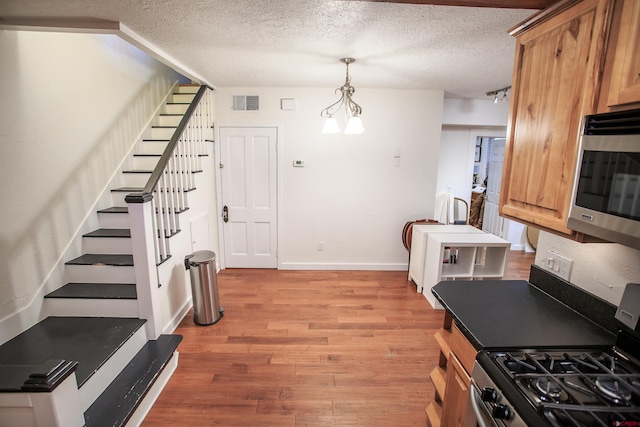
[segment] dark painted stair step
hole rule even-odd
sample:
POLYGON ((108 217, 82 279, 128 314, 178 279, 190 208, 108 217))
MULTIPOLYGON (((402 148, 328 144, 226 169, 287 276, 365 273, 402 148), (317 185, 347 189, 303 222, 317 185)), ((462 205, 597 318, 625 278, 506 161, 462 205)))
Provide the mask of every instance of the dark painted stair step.
POLYGON ((130 229, 98 229, 88 233, 84 234, 83 237, 108 238, 131 238, 131 233, 130 229))
POLYGON ((133 266, 133 256, 128 254, 86 254, 64 263, 68 265, 97 265, 120 266, 133 266))
POLYGON ((128 213, 128 207, 108 207, 110 208, 102 209, 97 211, 98 213, 115 214, 128 213))
MULTIPOLYGON (((125 170, 121 172, 125 174, 149 174, 153 173, 153 170, 125 170)), ((192 173, 199 173, 203 172, 203 170, 193 170, 192 173)), ((175 174, 176 173, 172 171, 171 174, 175 174)))
POLYGON ((121 187, 117 188, 111 189, 111 192, 118 192, 137 193, 141 192, 145 189, 141 187, 121 187))
POLYGON ((46 295, 45 298, 60 298, 83 299, 137 299, 136 284, 130 284, 96 283, 68 283, 56 290, 46 295))
MULTIPOLYGON (((78 386, 83 384, 147 321, 143 319, 95 317, 48 317, 32 327, 0 346, 0 365, 42 365, 49 360, 59 359, 79 362, 76 374, 78 386)), ((0 378, 0 389, 5 380, 4 376, 0 378)))
POLYGON ((85 414, 86 427, 103 427, 122 426, 127 422, 167 364, 182 339, 181 335, 161 335, 157 340, 149 341, 131 361, 127 366, 88 409, 85 414))
POLYGON ((125 174, 150 174, 154 171, 150 170, 123 170, 122 172, 125 174))

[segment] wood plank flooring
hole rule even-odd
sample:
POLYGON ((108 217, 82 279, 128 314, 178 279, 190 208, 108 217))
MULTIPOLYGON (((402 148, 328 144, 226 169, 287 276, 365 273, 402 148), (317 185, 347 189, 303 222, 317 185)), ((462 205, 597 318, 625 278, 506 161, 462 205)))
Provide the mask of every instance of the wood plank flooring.
MULTIPOLYGON (((226 315, 217 324, 205 327, 195 325, 190 312, 174 332, 183 335, 178 368, 145 420, 142 426, 194 426, 213 425, 236 426, 346 426, 426 426, 425 408, 435 392, 428 373, 437 365, 438 347, 433 335, 442 324, 444 312, 432 309, 426 300, 407 279, 407 272, 339 271, 293 271, 229 269, 219 273, 219 294, 226 315)), ((506 278, 527 280, 534 255, 512 251, 506 278)))

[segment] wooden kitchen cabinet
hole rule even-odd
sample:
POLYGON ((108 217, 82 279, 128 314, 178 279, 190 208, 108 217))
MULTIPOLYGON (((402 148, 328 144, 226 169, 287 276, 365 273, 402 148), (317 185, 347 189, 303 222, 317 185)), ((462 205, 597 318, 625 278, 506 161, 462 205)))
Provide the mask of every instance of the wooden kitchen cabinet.
POLYGON ((439 364, 431 371, 430 378, 434 384, 435 392, 434 400, 428 405, 426 410, 428 422, 431 427, 446 426, 458 426, 471 425, 471 420, 466 419, 468 415, 467 407, 469 400, 469 393, 471 381, 470 376, 477 352, 456 326, 453 321, 451 314, 446 312, 443 328, 436 332, 435 338, 440 348, 439 364))
POLYGON ((600 94, 598 112, 606 112, 634 108, 640 108, 640 0, 616 0, 615 5, 606 59, 604 75, 600 94))
POLYGON ((570 235, 574 234, 566 225, 573 184, 581 126, 584 115, 595 113, 604 63, 605 39, 612 9, 613 0, 565 0, 539 12, 509 32, 516 37, 516 49, 512 85, 511 103, 500 199, 500 215, 555 232, 570 235))

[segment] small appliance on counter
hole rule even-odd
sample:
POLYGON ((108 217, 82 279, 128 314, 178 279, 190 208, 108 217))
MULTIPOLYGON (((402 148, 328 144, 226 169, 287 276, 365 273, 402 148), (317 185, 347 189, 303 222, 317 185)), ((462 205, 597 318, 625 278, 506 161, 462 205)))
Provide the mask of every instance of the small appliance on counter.
POLYGON ((602 426, 640 426, 640 321, 640 284, 629 283, 626 287, 620 304, 615 315, 618 325, 616 344, 610 348, 597 347, 580 349, 571 348, 523 349, 508 351, 482 351, 478 354, 472 373, 470 405, 479 426, 527 426, 531 427, 602 426))

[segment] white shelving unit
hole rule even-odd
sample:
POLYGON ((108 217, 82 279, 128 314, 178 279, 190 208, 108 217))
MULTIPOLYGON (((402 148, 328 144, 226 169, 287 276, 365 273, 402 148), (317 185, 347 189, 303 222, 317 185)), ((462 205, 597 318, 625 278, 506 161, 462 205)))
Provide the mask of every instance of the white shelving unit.
POLYGON ((434 233, 445 233, 482 234, 486 233, 474 227, 467 225, 430 225, 414 225, 412 233, 410 258, 408 279, 413 281, 417 287, 417 292, 421 293, 424 286, 426 258, 430 256, 427 253, 427 239, 429 234, 434 233))
POLYGON ((425 297, 434 308, 442 308, 431 292, 431 288, 442 280, 467 279, 483 279, 487 278, 498 279, 503 277, 506 267, 511 243, 492 234, 484 233, 429 233, 427 239, 423 287, 422 292, 425 297), (449 247, 452 254, 457 254, 456 263, 443 263, 445 247, 449 247))

